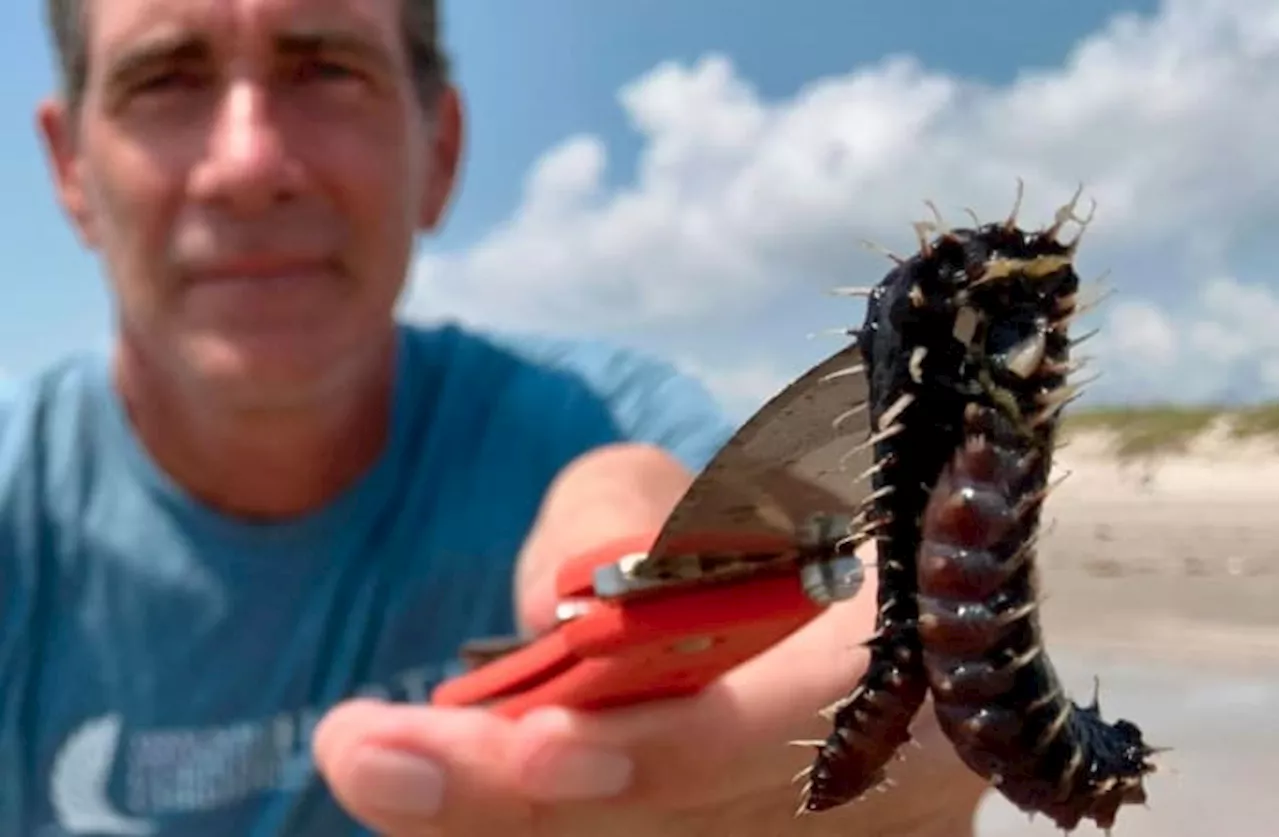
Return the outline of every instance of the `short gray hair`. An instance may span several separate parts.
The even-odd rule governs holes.
[[[401,30],[411,74],[421,102],[429,107],[449,79],[449,61],[440,43],[439,0],[401,0]],[[45,0],[47,20],[52,35],[63,94],[73,109],[77,109],[82,97],[88,73],[88,63],[85,24],[85,0]]]

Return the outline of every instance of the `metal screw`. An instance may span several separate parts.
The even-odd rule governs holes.
[[[800,571],[802,587],[807,595],[816,602],[824,605],[854,597],[860,590],[865,579],[865,570],[862,562],[857,556],[839,556],[828,560],[818,561],[803,565]]]

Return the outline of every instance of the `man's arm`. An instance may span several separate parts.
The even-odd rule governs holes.
[[[596,713],[578,713],[550,707],[511,721],[482,710],[351,702],[327,715],[315,735],[317,762],[339,801],[360,820],[393,837],[466,834],[541,835],[768,834],[960,834],[968,831],[983,784],[962,766],[926,711],[919,720],[922,749],[907,749],[908,760],[889,769],[902,783],[892,791],[836,811],[793,819],[799,791],[790,778],[812,761],[813,752],[785,745],[790,740],[822,738],[830,731],[816,712],[847,694],[866,671],[868,660],[861,641],[872,634],[876,607],[874,572],[859,597],[840,603],[769,651],[736,668],[695,696]],[[526,630],[541,630],[553,622],[555,570],[566,560],[623,535],[654,535],[692,480],[733,431],[702,385],[662,362],[606,345],[532,340],[520,345],[534,362],[555,374],[570,373],[584,385],[586,402],[554,405],[565,416],[606,414],[607,429],[591,421],[571,432],[600,440],[562,469],[546,493],[517,565],[514,593],[520,622]]]
[[[623,837],[656,835],[895,834],[907,835],[966,834],[982,789],[923,715],[918,732],[923,748],[907,750],[908,760],[890,768],[901,783],[890,792],[840,811],[792,820],[798,790],[789,780],[813,755],[785,744],[789,740],[819,737],[827,731],[816,710],[843,696],[864,673],[868,661],[859,641],[870,634],[875,610],[874,576],[858,597],[838,605],[767,652],[738,667],[697,695],[594,714],[544,708],[513,722],[482,710],[350,701],[325,717],[315,735],[317,763],[340,802],[357,818],[392,837],[493,833],[510,837],[609,833]],[[549,493],[521,561],[519,602],[526,622],[537,625],[549,620],[551,574],[563,559],[626,532],[652,532],[682,494],[692,475],[672,457],[650,445],[618,444],[588,452],[567,468]]]

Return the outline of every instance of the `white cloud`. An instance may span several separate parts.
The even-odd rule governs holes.
[[[596,136],[576,136],[546,153],[528,176],[523,201],[509,220],[466,251],[423,255],[405,308],[415,317],[458,316],[481,323],[615,333],[673,354],[687,355],[732,398],[757,401],[816,358],[798,349],[765,353],[761,328],[812,330],[833,324],[819,320],[818,292],[858,274],[874,279],[884,267],[855,244],[860,237],[911,248],[910,221],[923,217],[926,196],[959,221],[963,205],[991,218],[1008,212],[1017,175],[1028,183],[1022,219],[1042,224],[1082,180],[1100,207],[1082,255],[1082,269],[1121,266],[1113,279],[1125,302],[1109,305],[1105,359],[1114,393],[1127,394],[1134,379],[1153,389],[1179,382],[1171,397],[1261,372],[1274,398],[1276,331],[1273,246],[1259,268],[1230,264],[1261,224],[1272,237],[1277,203],[1277,5],[1269,0],[1169,0],[1154,18],[1123,14],[1079,44],[1061,68],[1024,73],[1006,86],[984,85],[923,67],[911,57],[899,56],[810,83],[789,99],[765,102],[724,56],[710,55],[691,67],[667,62],[622,89],[619,102],[644,140],[634,183],[610,190],[603,183],[608,151]],[[1202,384],[1184,387],[1190,354]],[[1222,272],[1244,277],[1201,286],[1205,276]],[[1200,311],[1173,303],[1195,293]]]
[[[1175,364],[1179,349],[1177,332],[1171,318],[1161,309],[1147,302],[1126,302],[1117,305],[1108,318],[1108,333],[1103,339],[1108,347],[1122,360],[1138,368],[1157,368],[1162,370]]]
[[[1216,277],[1204,282],[1180,314],[1150,302],[1127,302],[1113,306],[1092,350],[1105,370],[1123,380],[1127,397],[1135,401],[1177,400],[1207,402],[1275,397],[1277,388],[1277,358],[1280,353],[1280,300],[1274,290],[1243,284],[1231,277]]]

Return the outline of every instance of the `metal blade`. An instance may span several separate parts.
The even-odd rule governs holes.
[[[734,535],[781,536],[797,544],[813,544],[815,536],[830,542],[844,538],[848,529],[814,533],[815,520],[849,521],[871,489],[867,480],[857,478],[871,466],[872,450],[853,451],[868,438],[870,423],[865,408],[851,415],[850,410],[866,403],[868,386],[857,344],[851,344],[818,364],[772,398],[736,432],[699,475],[673,511],[649,553],[628,566],[628,573],[635,581],[673,580],[713,572],[716,556],[681,554],[671,543],[684,534],[713,532]],[[742,556],[723,556],[728,563]]]

